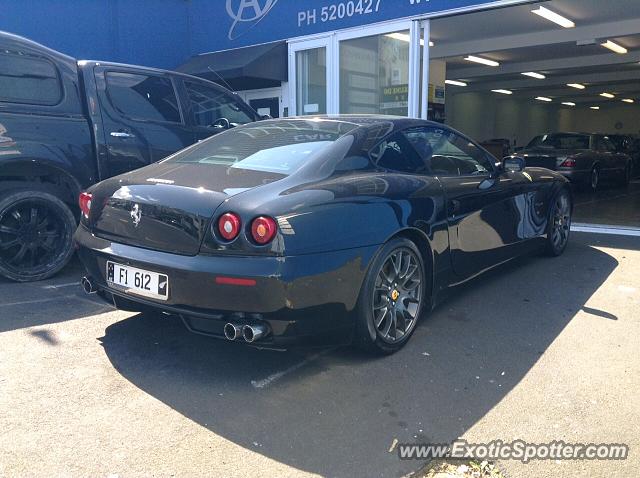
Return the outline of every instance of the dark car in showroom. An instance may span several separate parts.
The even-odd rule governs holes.
[[[603,134],[571,133],[560,132],[537,136],[522,150],[516,153],[525,159],[527,166],[542,167],[552,170],[557,171],[579,186],[592,191],[596,191],[604,180],[612,181],[622,185],[627,185],[630,181],[632,173],[632,159],[627,153],[620,152],[608,136]]]
[[[573,200],[565,177],[543,168],[525,168],[522,158],[507,158],[500,162],[467,137],[440,124],[414,119],[380,116],[339,116],[270,120],[238,127],[206,140],[153,165],[99,183],[81,194],[82,221],[75,235],[78,253],[88,272],[82,282],[86,293],[97,293],[120,309],[131,311],[159,311],[180,316],[190,331],[267,348],[285,348],[298,343],[353,342],[376,352],[391,353],[407,343],[422,311],[431,310],[453,287],[515,257],[543,248],[551,255],[560,255],[568,244]]]
[[[637,135],[625,134],[615,134],[611,135],[608,135],[614,144],[617,152],[629,155],[632,159],[632,177],[637,177],[640,173],[640,139]]]
[[[77,198],[80,191],[99,181],[155,162],[198,141],[237,125],[259,120],[258,115],[235,94],[209,81],[175,72],[124,64],[78,60],[17,35],[0,31],[0,276],[22,282],[46,279],[62,269],[73,255],[72,240],[79,218]]]

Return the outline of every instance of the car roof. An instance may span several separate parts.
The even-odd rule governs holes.
[[[25,46],[34,50],[40,50],[53,57],[57,57],[59,60],[69,62],[75,62],[74,58],[61,52],[48,47],[25,37],[8,32],[0,30],[0,46],[5,47],[14,48],[18,46]]]
[[[171,70],[168,70],[145,66],[140,65],[96,60],[78,60],[78,64],[85,65],[132,69],[144,71],[151,73],[164,74],[168,74],[188,79],[213,85],[221,90],[230,94],[238,94],[223,86],[204,78],[191,75]]]
[[[231,91],[223,86],[204,78],[199,77],[179,72],[132,64],[95,60],[78,60],[70,56],[41,44],[25,37],[8,32],[0,30],[0,41],[4,45],[11,47],[22,44],[36,50],[41,50],[49,55],[68,62],[75,62],[80,65],[84,65],[97,66],[97,65],[135,69],[152,73],[169,74],[178,76],[195,81],[206,83],[217,88],[222,92],[237,95],[237,93]]]

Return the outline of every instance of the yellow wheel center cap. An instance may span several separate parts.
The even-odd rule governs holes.
[[[391,294],[391,297],[393,301],[396,301],[398,298],[400,294],[399,293],[397,290],[393,290]]]

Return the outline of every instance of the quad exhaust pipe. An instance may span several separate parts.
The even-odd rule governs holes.
[[[85,293],[89,295],[97,293],[98,290],[93,281],[91,278],[85,276],[81,280],[81,285]]]
[[[267,335],[269,329],[264,325],[244,325],[242,329],[242,333],[244,340],[248,343],[252,343]]]
[[[234,341],[243,338],[248,343],[252,343],[259,340],[269,334],[269,328],[265,325],[260,324],[258,325],[242,325],[231,323],[226,323],[224,327],[224,334],[227,340]]]
[[[228,340],[233,341],[241,337],[242,337],[242,326],[235,324],[231,323],[227,323],[224,327],[224,335]]]

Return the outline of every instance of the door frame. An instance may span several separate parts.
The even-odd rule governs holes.
[[[420,65],[421,57],[425,62],[427,67],[423,66],[422,73],[428,75],[429,45],[428,40],[424,42],[424,47],[420,45],[421,32],[427,40],[430,32],[428,20],[421,21],[416,19],[405,19],[343,30],[327,34],[322,34],[290,40],[288,44],[288,67],[290,115],[299,115],[297,102],[296,87],[297,82],[296,53],[300,51],[324,47],[326,51],[327,71],[327,114],[340,114],[340,42],[347,40],[391,33],[401,31],[409,31],[409,76],[408,117],[419,117],[421,108],[420,101],[420,88],[428,92],[428,80],[424,82],[427,86],[421,85],[421,72]]]
[[[290,115],[294,116],[301,114],[298,110],[297,99],[297,62],[296,60],[298,52],[302,51],[325,48],[326,54],[326,81],[327,89],[326,94],[327,110],[327,114],[333,114],[337,112],[338,108],[338,83],[334,80],[338,74],[337,61],[333,44],[333,34],[306,40],[290,42],[288,47],[289,91]]]

